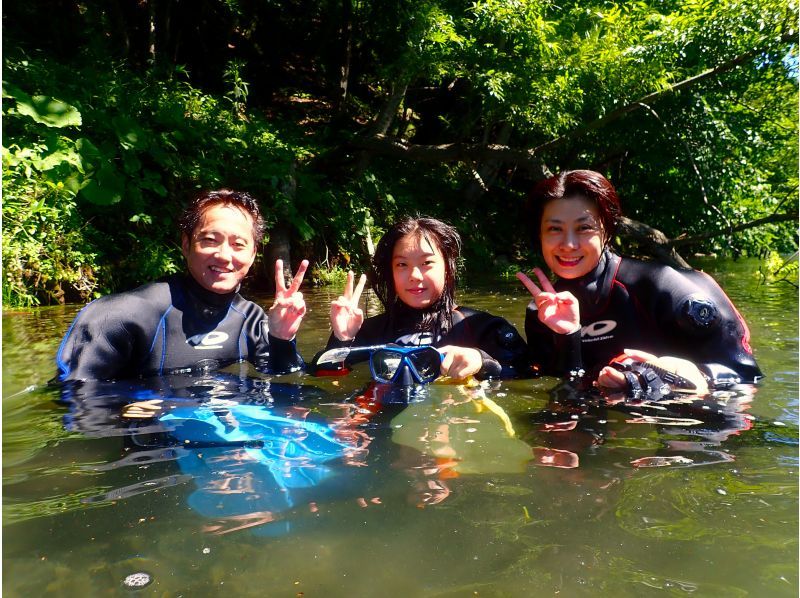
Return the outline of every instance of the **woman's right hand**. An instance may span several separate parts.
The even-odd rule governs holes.
[[[366,276],[362,274],[354,291],[354,274],[351,270],[347,275],[347,280],[343,294],[331,302],[330,322],[333,334],[339,341],[349,341],[353,340],[363,324],[364,318],[363,310],[358,307],[360,297],[366,282]]]
[[[538,309],[539,320],[555,332],[559,334],[570,334],[580,329],[579,301],[569,292],[556,292],[551,282],[539,268],[535,268],[534,272],[539,281],[541,288],[534,283],[529,277],[522,272],[518,272],[516,276],[530,292]]]

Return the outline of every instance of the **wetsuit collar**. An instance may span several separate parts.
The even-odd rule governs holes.
[[[620,258],[606,247],[601,255],[597,265],[593,270],[581,277],[573,280],[560,279],[559,290],[570,291],[577,298],[581,306],[599,307],[605,304],[611,289]]]
[[[197,312],[204,318],[210,318],[218,316],[221,310],[227,310],[231,303],[238,293],[238,289],[232,292],[223,294],[215,293],[204,288],[189,274],[184,275],[185,287],[187,291],[188,298]]]
[[[440,314],[443,303],[441,299],[425,309],[412,308],[397,298],[390,310],[389,324],[393,333],[401,335],[416,333],[427,333],[435,344],[441,337],[449,331],[451,324],[447,319]],[[451,316],[453,325],[462,319],[457,311],[453,311]]]

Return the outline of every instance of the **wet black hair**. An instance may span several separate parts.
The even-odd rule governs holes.
[[[198,225],[203,214],[209,209],[217,205],[223,205],[237,208],[251,217],[253,224],[253,236],[256,247],[263,241],[265,229],[264,221],[257,200],[247,193],[223,188],[218,190],[208,190],[202,191],[191,200],[179,218],[178,225],[181,234],[190,238]]]
[[[440,220],[424,216],[408,217],[402,218],[387,230],[378,243],[372,260],[371,281],[374,291],[386,310],[390,312],[398,307],[402,308],[395,289],[392,265],[394,247],[400,239],[408,235],[416,235],[437,248],[443,256],[445,268],[445,281],[441,297],[424,311],[419,327],[422,330],[430,330],[436,336],[446,333],[452,326],[452,312],[455,306],[455,292],[457,284],[457,272],[462,246],[461,237],[454,227]]]

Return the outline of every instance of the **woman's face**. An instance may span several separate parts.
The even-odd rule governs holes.
[[[256,250],[253,234],[253,221],[250,215],[235,207],[221,204],[216,204],[204,211],[197,226],[189,239],[185,234],[182,239],[182,248],[190,274],[205,289],[222,295],[235,291],[247,274],[255,258]]]
[[[604,246],[604,235],[598,210],[594,203],[584,198],[576,197],[564,199],[552,200],[545,205],[540,226],[540,233],[542,252],[545,261],[551,270],[560,278],[569,279],[578,278],[592,271],[598,263]]]
[[[441,296],[444,290],[446,270],[443,255],[435,243],[431,243],[420,234],[412,233],[401,238],[396,242],[393,250],[392,265],[393,278],[396,295],[408,306],[419,309],[425,308],[436,302]]]

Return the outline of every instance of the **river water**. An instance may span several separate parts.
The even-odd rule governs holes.
[[[163,596],[530,596],[798,596],[798,304],[794,286],[761,284],[757,261],[707,263],[749,323],[756,357],[768,377],[754,391],[717,396],[718,410],[672,413],[603,408],[597,404],[577,403],[551,378],[509,381],[474,387],[433,383],[407,406],[376,407],[366,368],[342,378],[241,376],[239,368],[197,379],[168,381],[171,386],[135,388],[125,385],[98,389],[93,406],[84,413],[59,401],[59,391],[45,385],[54,372],[53,355],[78,306],[3,312],[3,590],[10,596],[111,596],[135,593]],[[459,303],[503,315],[520,329],[528,297],[515,281],[503,280],[461,291]],[[327,312],[332,290],[305,290],[310,311],[300,335],[300,352],[309,360],[327,339]],[[120,421],[119,398],[164,399],[170,415],[154,426],[152,420]]]

